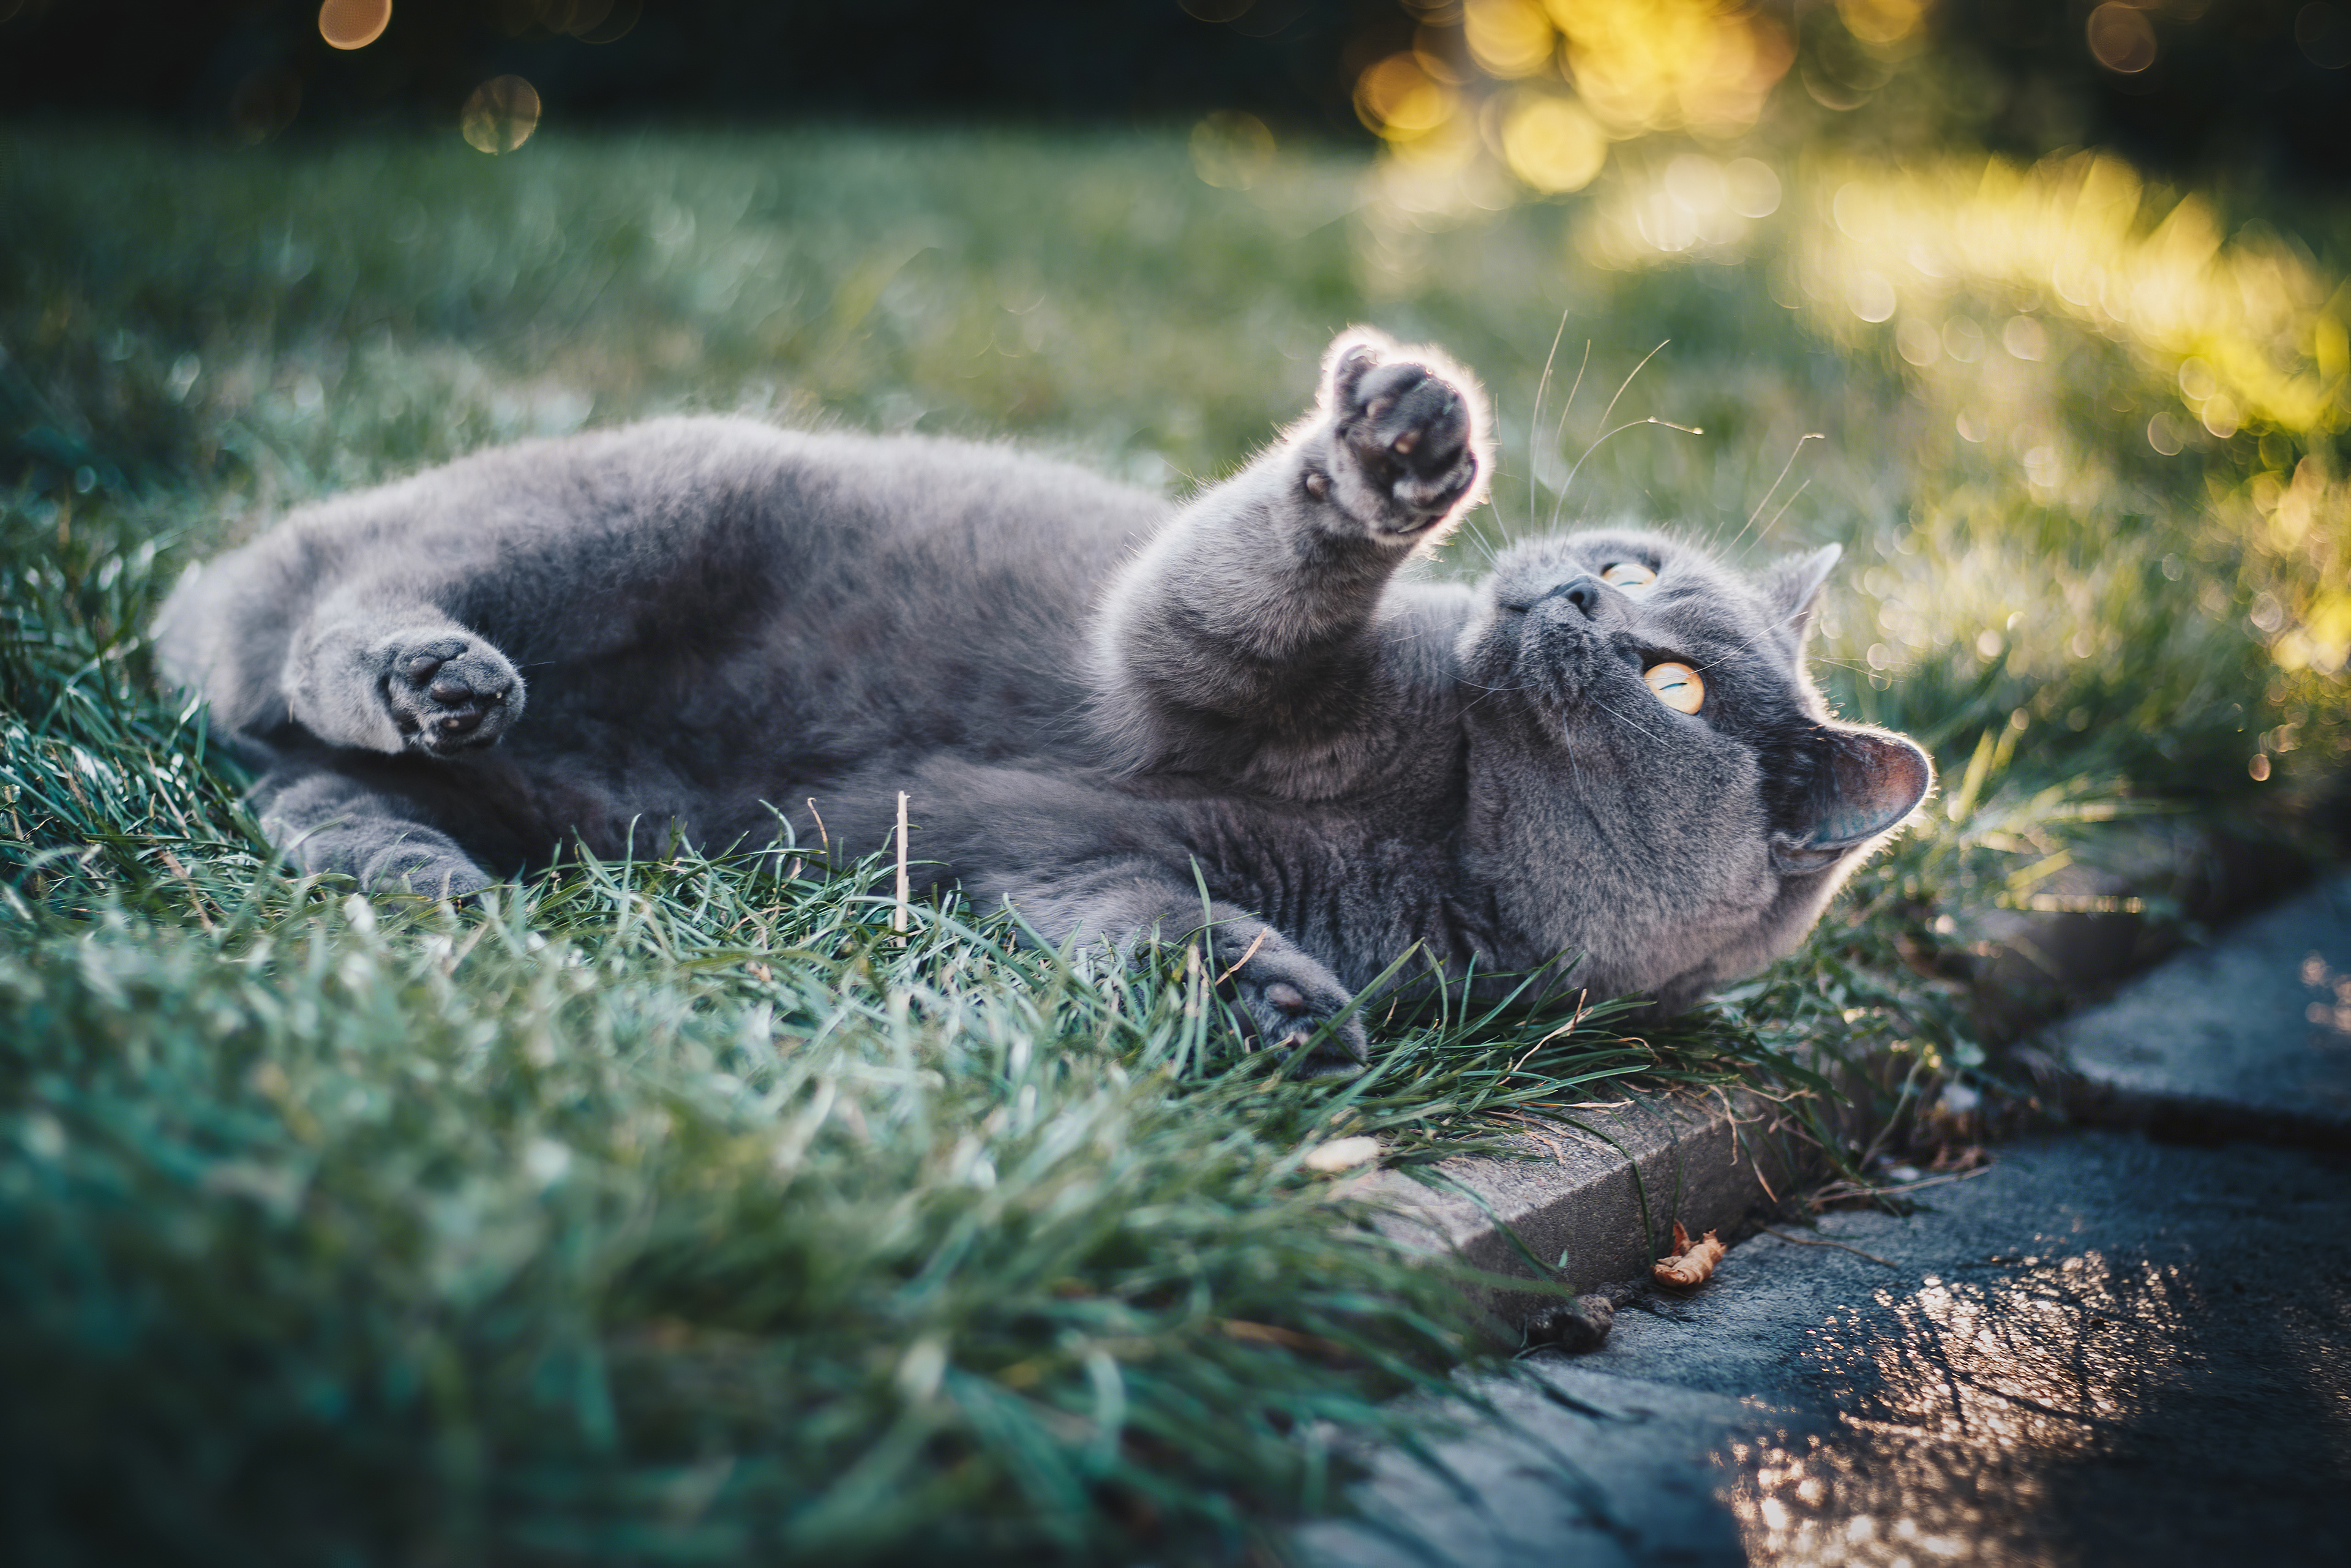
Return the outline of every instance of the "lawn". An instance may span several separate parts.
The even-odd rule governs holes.
[[[2223,838],[2325,851],[2347,741],[2343,218],[2307,202],[2162,188],[2094,153],[2018,166],[1953,150],[1893,165],[1790,137],[1725,155],[1632,141],[1588,192],[1529,200],[1345,150],[1260,147],[1238,172],[1210,136],[870,131],[539,135],[496,159],[451,136],[219,149],[92,126],[0,139],[0,1511],[12,1562],[186,1563],[1179,1558],[1279,1550],[1283,1521],[1336,1506],[1352,1444],[1413,1432],[1395,1396],[1494,1354],[1444,1269],[1413,1260],[1307,1152],[1367,1132],[1405,1167],[1641,1082],[1806,1084],[1794,1055],[1870,1055],[1892,1094],[2029,1084],[1997,1054],[2018,1002],[1983,977],[2019,914],[2120,908],[2174,924]],[[1937,753],[1943,787],[1903,842],[1860,875],[1804,951],[1664,1035],[1503,1014],[1384,1020],[1368,1079],[1291,1084],[1239,1050],[1183,950],[1109,974],[1020,945],[1007,919],[948,903],[895,940],[880,881],[668,852],[566,867],[470,910],[363,898],[272,863],[195,712],[156,688],[144,630],[178,571],[307,497],[402,474],[486,444],[680,410],[739,410],[790,423],[1011,437],[1173,491],[1227,469],[1304,404],[1322,345],[1352,320],[1442,343],[1485,376],[1505,426],[1496,503],[1446,550],[1447,571],[1551,519],[1665,521],[1746,560],[1843,541],[1818,665],[1840,712],[1907,729]]]

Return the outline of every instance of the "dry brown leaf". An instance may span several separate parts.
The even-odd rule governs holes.
[[[1701,1239],[1692,1244],[1683,1225],[1677,1221],[1673,1228],[1674,1251],[1656,1263],[1652,1274],[1658,1284],[1679,1289],[1691,1289],[1707,1282],[1727,1249],[1712,1229],[1707,1232]]]

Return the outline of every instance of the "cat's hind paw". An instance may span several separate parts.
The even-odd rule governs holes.
[[[442,758],[492,746],[521,716],[525,686],[518,673],[502,653],[482,639],[447,633],[401,642],[385,651],[381,696],[407,749]]]
[[[1371,537],[1402,543],[1417,539],[1441,522],[1467,508],[1485,471],[1482,399],[1472,379],[1450,367],[1420,362],[1426,356],[1366,338],[1342,341],[1333,353],[1322,402],[1332,422],[1318,452],[1309,454],[1302,483],[1309,497],[1343,515]]]

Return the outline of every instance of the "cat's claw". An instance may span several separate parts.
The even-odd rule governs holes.
[[[524,690],[520,675],[501,652],[482,640],[451,635],[431,638],[387,649],[380,692],[407,749],[444,757],[491,746],[513,725],[522,711]]]
[[[1471,404],[1462,392],[1433,369],[1411,361],[1381,363],[1376,349],[1364,344],[1348,351],[1333,368],[1330,401],[1334,419],[1321,452],[1309,457],[1304,483],[1308,495],[1343,513],[1371,537],[1402,542],[1416,539],[1454,510],[1477,483],[1479,471]]]

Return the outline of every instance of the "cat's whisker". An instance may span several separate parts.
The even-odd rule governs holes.
[[[1604,425],[1617,403],[1643,368],[1670,343],[1670,338],[1661,341],[1634,367],[1604,410],[1600,423]]]
[[[1563,405],[1555,428],[1552,447],[1554,451],[1563,443],[1564,427],[1589,364],[1592,347],[1592,340],[1587,339],[1578,373],[1566,402]],[[1555,497],[1553,511],[1551,517],[1552,526],[1556,525],[1564,497],[1563,490]]]
[[[1567,494],[1582,466],[1604,442],[1628,430],[1646,425],[1657,425],[1695,435],[1704,434],[1702,427],[1687,426],[1652,415],[1606,431],[1589,446],[1565,478],[1556,499],[1551,524],[1556,525]]]
[[[1808,433],[1799,438],[1782,471],[1762,497],[1759,501],[1747,521],[1726,549],[1735,547],[1753,525],[1786,477],[1805,445],[1810,442],[1826,439],[1823,433]],[[1775,514],[1772,523],[1776,524],[1780,514]],[[1766,533],[1771,525],[1766,525]],[[1793,497],[1790,498],[1792,505]]]
[[[1530,422],[1529,451],[1530,464],[1529,485],[1529,528],[1533,528],[1538,502],[1535,493],[1537,463],[1535,443],[1539,433],[1542,403],[1552,375],[1557,350],[1563,337],[1564,328],[1572,310],[1571,307],[1564,308],[1539,382]]]
[[[1555,495],[1554,505],[1549,522],[1552,527],[1556,527],[1562,513],[1564,501],[1577,472],[1599,444],[1618,432],[1609,431],[1595,440],[1578,459]],[[1600,423],[1604,426],[1617,403],[1641,369],[1670,342],[1670,339],[1661,341],[1634,367],[1604,410]],[[1554,444],[1562,437],[1566,414],[1563,409]],[[1588,363],[1591,344],[1588,339],[1584,361]],[[1583,370],[1580,367],[1577,384],[1579,388]]]
[[[1810,484],[1809,478],[1801,484],[1765,526],[1763,532],[1768,533],[1794,504]],[[1759,541],[1762,536],[1759,534]]]
[[[1626,715],[1595,696],[1590,696],[1588,700],[1623,723],[1655,740],[1663,739],[1656,733],[1640,725]]]
[[[1791,610],[1787,614],[1766,623],[1762,632],[1738,647],[1706,664],[1693,666],[1694,672],[1701,674],[1732,659],[1740,657],[1756,646],[1763,639],[1781,628],[1800,619],[1810,612],[1810,604]]]

